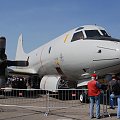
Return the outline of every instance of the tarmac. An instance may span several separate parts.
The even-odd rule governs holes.
[[[39,96],[35,97],[26,97],[20,96],[22,97],[14,96],[10,96],[8,95],[4,96],[0,96],[0,120],[90,120],[89,113],[89,103],[82,103],[78,100],[80,99],[64,99],[66,100],[61,99],[57,99],[57,97],[53,97],[49,95],[41,94]],[[104,104],[101,103],[100,114],[101,112],[101,119],[106,120],[113,120],[117,119],[116,115],[117,111],[117,107],[116,105],[115,109],[109,109],[109,105],[104,105],[108,100],[103,99],[103,102]],[[95,112],[95,107],[97,106],[94,106],[94,114]],[[93,120],[96,120],[96,118],[93,118]]]
[[[15,106],[6,106],[1,104],[0,107],[0,120],[84,120],[90,120],[89,113],[89,103],[79,103],[79,106],[78,104],[74,104],[72,107],[60,108],[53,108],[45,109],[34,107]],[[109,109],[109,106],[103,105],[101,105],[101,119],[106,120],[113,120],[117,119],[116,117],[117,107],[114,109]],[[96,118],[92,119],[95,120],[96,120]]]

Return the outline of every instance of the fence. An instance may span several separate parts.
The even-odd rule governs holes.
[[[77,114],[80,114],[81,109],[83,113],[84,108],[85,109],[90,109],[85,107],[85,104],[89,102],[89,101],[88,97],[86,93],[87,93],[87,89],[59,89],[58,92],[51,92],[47,90],[33,89],[3,89],[5,88],[1,89],[0,104],[0,106],[18,107],[27,108],[36,109],[40,110],[44,113],[46,113],[43,115],[47,116],[49,112],[51,112],[55,110],[69,108],[69,110],[72,109],[79,109],[79,113]],[[103,115],[107,115],[106,114],[110,116],[107,110],[109,101],[109,92],[103,91],[101,98],[102,112]],[[81,102],[82,100],[82,104]]]

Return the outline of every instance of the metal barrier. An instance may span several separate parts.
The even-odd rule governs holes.
[[[102,116],[105,117],[107,114],[110,118],[110,113],[108,111],[108,107],[107,109],[108,103],[108,97],[107,93],[109,92],[106,91],[102,91],[103,97],[102,101],[103,99],[103,112]]]
[[[85,95],[87,89],[62,89],[56,90],[59,92],[51,92],[47,90],[33,89],[8,89],[2,88],[1,91],[2,89],[1,93],[0,106],[10,106],[27,108],[42,109],[43,113],[44,111],[46,115],[50,112],[49,111],[62,108],[70,108],[74,107],[79,108],[80,106],[80,96],[82,93],[84,102],[87,102],[87,98],[86,93]]]
[[[46,114],[43,115],[47,116],[50,111],[55,110],[68,108],[73,109],[82,109],[82,113],[85,109],[88,109],[88,113],[90,108],[86,108],[84,103],[88,103],[89,101],[88,97],[86,93],[87,93],[87,89],[60,89],[56,91],[58,92],[51,92],[47,90],[33,89],[8,89],[2,88],[1,91],[0,102],[0,106],[1,106],[20,107],[25,108],[37,109],[40,110]],[[102,109],[101,109],[103,113],[101,114],[104,116],[107,114],[109,117],[110,115],[107,110],[108,109],[109,101],[109,97],[108,99],[109,93],[110,92],[104,91],[102,93],[101,105],[103,105]],[[81,100],[82,98],[82,103],[80,102]],[[79,110],[79,115],[81,110]]]

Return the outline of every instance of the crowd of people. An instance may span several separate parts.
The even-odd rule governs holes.
[[[9,76],[7,80],[7,84],[5,85],[10,86],[13,88],[24,89],[26,88],[26,82],[24,77],[19,77]]]
[[[39,89],[40,85],[40,80],[38,76],[23,76],[25,75],[21,76],[23,75],[19,76],[15,75],[12,75],[8,76],[8,77],[6,81],[6,86],[11,86],[12,88],[23,89],[31,89],[29,88]]]
[[[88,94],[90,102],[89,113],[90,111],[90,118],[92,119],[96,117],[98,119],[100,119],[101,118],[100,113],[100,98],[101,92],[102,90],[107,90],[105,91],[109,90],[110,92],[110,109],[115,109],[114,104],[114,98],[117,97],[117,107],[118,105],[117,112],[117,119],[120,119],[120,80],[116,75],[112,75],[112,79],[108,84],[106,87],[106,89],[105,88],[103,84],[102,84],[98,81],[98,77],[97,74],[93,73],[95,74],[91,74],[91,79],[88,83],[87,88],[88,86]],[[94,117],[94,105],[96,102],[96,114]]]

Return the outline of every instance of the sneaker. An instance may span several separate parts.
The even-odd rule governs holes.
[[[96,119],[100,119],[102,117],[98,116],[100,117],[96,117]]]

